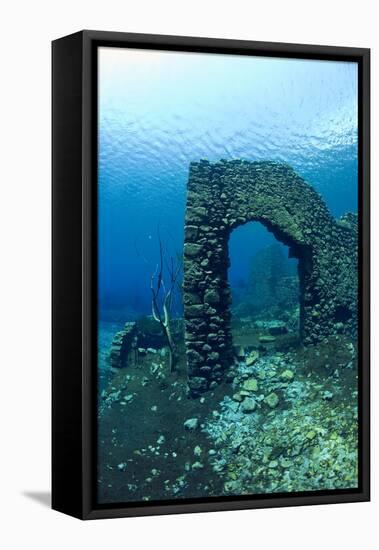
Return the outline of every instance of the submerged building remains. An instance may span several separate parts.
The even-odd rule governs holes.
[[[261,222],[278,240],[289,247],[291,256],[298,258],[300,319],[300,337],[304,345],[314,344],[338,332],[355,334],[357,323],[357,216],[349,213],[339,219],[333,218],[321,196],[288,165],[270,162],[228,161],[224,160],[214,163],[203,160],[190,164],[185,222],[184,263],[184,299],[185,339],[188,369],[188,385],[193,396],[208,389],[213,382],[219,382],[227,368],[233,363],[230,304],[231,292],[228,280],[229,257],[228,242],[233,229],[251,221]]]

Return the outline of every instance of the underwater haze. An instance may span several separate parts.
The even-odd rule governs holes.
[[[234,354],[230,370],[223,373],[222,381],[197,396],[188,391],[188,343],[183,320],[183,244],[190,164],[206,158],[213,166],[225,161],[267,162],[288,166],[317,193],[335,221],[349,212],[356,216],[358,205],[358,66],[351,62],[242,56],[100,47],[98,51],[98,449],[98,501],[104,504],[128,502],[345,489],[358,486],[357,365],[356,312],[348,312],[342,299],[330,329],[330,335],[306,347],[302,334],[302,261],[263,224],[252,220],[232,230],[230,237],[228,279],[231,289],[231,330]],[[169,306],[169,318],[164,318],[163,302],[177,265]],[[353,233],[351,218],[343,218],[336,224]],[[322,315],[315,305],[314,316]],[[154,311],[154,291],[158,300]]]

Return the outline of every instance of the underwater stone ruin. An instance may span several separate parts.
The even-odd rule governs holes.
[[[349,213],[339,219],[333,218],[321,196],[288,165],[271,162],[228,161],[224,160],[214,163],[202,160],[190,164],[185,222],[184,263],[184,300],[185,340],[188,369],[188,384],[192,395],[198,395],[221,380],[225,371],[233,364],[233,345],[231,331],[231,291],[228,281],[229,256],[228,241],[234,228],[252,221],[259,221],[281,242],[290,248],[290,256],[298,259],[300,319],[300,339],[304,345],[316,344],[329,336],[342,332],[355,336],[357,322],[357,216]]]
[[[124,367],[128,359],[128,356],[134,346],[135,347],[137,340],[137,326],[136,322],[127,322],[124,326],[123,330],[117,332],[113,339],[110,351],[109,359],[109,363],[112,368],[120,368]]]

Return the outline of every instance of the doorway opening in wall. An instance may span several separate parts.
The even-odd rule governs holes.
[[[230,266],[228,276],[232,297],[231,311],[233,343],[235,347],[244,347],[274,344],[278,347],[286,348],[297,344],[300,340],[300,290],[298,270],[298,258],[290,258],[290,248],[278,240],[261,222],[249,222],[233,230],[229,242],[229,250]]]

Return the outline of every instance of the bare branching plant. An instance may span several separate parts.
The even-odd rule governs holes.
[[[177,366],[178,358],[177,352],[173,336],[172,321],[171,315],[174,295],[178,279],[181,269],[181,262],[172,257],[167,261],[164,257],[164,251],[159,231],[158,229],[159,251],[159,262],[156,267],[155,271],[151,276],[150,285],[152,297],[152,313],[154,320],[160,324],[162,331],[167,343],[169,354],[169,366],[171,372],[175,371]]]

